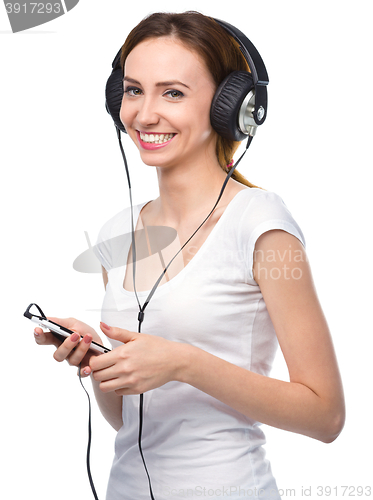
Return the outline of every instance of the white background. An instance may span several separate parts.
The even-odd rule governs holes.
[[[0,94],[1,160],[2,295],[1,420],[2,464],[1,497],[9,499],[33,498],[48,500],[92,498],[85,469],[87,401],[73,368],[53,361],[51,347],[38,347],[33,340],[33,325],[22,316],[29,303],[37,302],[47,315],[62,317],[74,316],[97,328],[104,288],[99,274],[84,274],[73,271],[73,260],[88,248],[83,231],[87,230],[93,242],[103,222],[129,204],[125,174],[114,128],[104,106],[104,89],[113,59],[131,28],[150,12],[197,10],[237,25],[254,43],[265,61],[270,78],[268,119],[258,133],[240,170],[255,184],[279,193],[304,231],[317,289],[331,329],[343,379],[347,406],[346,427],[338,439],[329,445],[296,434],[265,427],[268,440],[266,447],[279,488],[284,490],[283,498],[346,498],[359,493],[349,488],[343,497],[342,486],[372,486],[371,374],[372,324],[371,320],[372,244],[371,231],[372,201],[371,151],[372,83],[370,6],[368,1],[236,1],[232,7],[225,2],[185,1],[176,2],[143,0],[139,2],[83,0],[70,12],[50,23],[13,35],[4,8],[0,6],[1,90]],[[92,471],[99,495],[103,500],[113,454],[114,432],[94,407],[93,426]],[[135,204],[157,196],[157,184],[153,169],[141,165],[135,147],[124,137],[132,178]],[[273,372],[273,377],[288,379],[280,351]],[[333,487],[330,497],[317,487]]]

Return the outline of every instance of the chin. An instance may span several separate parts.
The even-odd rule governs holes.
[[[174,163],[172,159],[168,158],[166,158],[162,155],[155,153],[150,153],[150,154],[141,150],[139,150],[141,161],[146,165],[156,167],[164,167]]]
[[[140,153],[140,157],[143,163],[148,166],[153,167],[161,167],[166,163],[163,161],[157,161],[157,159],[155,158],[151,158],[147,157],[144,158]]]

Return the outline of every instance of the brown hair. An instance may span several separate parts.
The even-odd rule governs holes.
[[[182,13],[154,13],[142,20],[129,34],[122,48],[121,57],[121,66],[123,70],[125,61],[130,52],[141,42],[149,38],[162,37],[174,37],[193,50],[202,57],[217,86],[232,72],[236,70],[250,71],[247,63],[241,52],[237,43],[215,20],[200,13],[192,11]],[[226,139],[218,135],[216,150],[217,157],[221,168],[225,171],[240,143]],[[235,180],[250,187],[255,187],[241,174],[235,170],[231,177]]]

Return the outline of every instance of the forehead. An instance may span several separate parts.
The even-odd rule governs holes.
[[[201,56],[178,40],[170,37],[163,37],[148,39],[138,44],[129,54],[125,62],[124,71],[125,76],[137,79],[141,76],[148,80],[161,81],[177,79],[187,82],[194,83],[201,79],[213,83],[213,79],[204,61]]]

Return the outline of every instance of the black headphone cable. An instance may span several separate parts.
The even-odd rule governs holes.
[[[136,268],[136,257],[135,234],[133,215],[133,210],[131,186],[129,171],[127,162],[121,139],[121,131],[116,127],[119,144],[125,166],[128,184],[131,209],[131,223],[132,245],[133,279],[133,284],[135,296],[139,307],[138,322],[138,333],[141,333],[141,325],[144,319],[144,312],[155,292],[163,277],[174,260],[210,217],[218,204],[222,196],[226,186],[234,171],[247,151],[254,136],[249,135],[248,138],[245,150],[235,164],[231,168],[225,179],[216,202],[208,215],[169,262],[153,286],[143,306],[141,306],[137,293],[135,284]],[[144,395],[140,393],[139,412],[139,429],[138,444],[139,450],[147,476],[149,485],[149,489],[151,500],[155,500],[152,489],[150,476],[146,464],[141,445],[143,422],[143,405]]]
[[[90,466],[90,453],[92,437],[91,413],[91,403],[89,394],[84,385],[81,378],[81,362],[78,369],[79,380],[81,385],[87,396],[88,400],[89,409],[88,424],[88,441],[86,459],[86,464],[88,476],[92,492],[95,500],[99,500],[97,494],[93,481]]]

